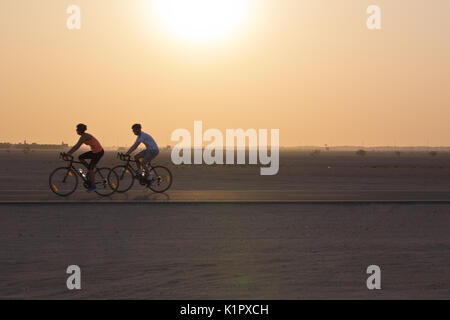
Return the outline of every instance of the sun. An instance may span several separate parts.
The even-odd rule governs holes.
[[[248,14],[250,0],[153,0],[153,9],[158,19],[168,30],[185,40],[193,42],[201,43],[214,41],[222,39],[229,35],[241,25]]]

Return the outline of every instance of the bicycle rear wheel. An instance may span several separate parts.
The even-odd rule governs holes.
[[[117,174],[109,168],[103,167],[105,168],[97,168],[95,172],[95,182],[96,188],[95,192],[102,196],[108,196],[112,195],[116,191],[119,186],[119,178]]]
[[[49,179],[49,186],[52,191],[59,196],[64,196],[62,197],[68,196],[73,193],[76,189],[78,185],[78,177],[76,173],[72,169],[65,167],[61,167],[56,169],[50,174]]]
[[[157,193],[162,193],[169,189],[171,187],[172,183],[172,175],[169,169],[165,167],[161,166],[155,166],[157,167],[153,167],[150,171],[150,175],[152,182],[149,187],[151,190]]]
[[[133,172],[129,167],[120,165],[113,168],[111,169],[118,175],[119,179],[119,187],[117,188],[117,192],[120,193],[124,193],[131,189],[134,183],[135,178],[133,174]]]

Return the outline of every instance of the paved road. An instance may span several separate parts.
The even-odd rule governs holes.
[[[0,195],[0,202],[6,202],[35,201],[44,202],[79,201],[96,202],[100,201],[111,202],[134,202],[132,201],[142,202],[146,201],[151,202],[276,202],[331,201],[412,201],[450,201],[450,190],[446,191],[441,190],[433,191],[421,191],[377,190],[355,191],[347,190],[343,191],[335,190],[314,191],[302,190],[237,190],[233,191],[229,190],[175,190],[162,194],[157,194],[147,190],[139,189],[132,190],[125,194],[115,194],[109,197],[101,197],[95,194],[89,194],[81,190],[66,198],[54,195],[50,190],[17,190],[1,190]]]

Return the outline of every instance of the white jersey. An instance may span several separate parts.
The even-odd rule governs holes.
[[[136,146],[142,143],[145,145],[147,150],[154,150],[159,151],[158,147],[154,139],[148,134],[144,132],[141,132],[137,139],[135,143]]]

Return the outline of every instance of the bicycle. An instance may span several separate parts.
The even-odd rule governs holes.
[[[69,196],[78,188],[78,176],[83,180],[83,186],[87,189],[90,185],[87,174],[81,168],[77,169],[73,164],[82,164],[81,162],[75,161],[73,156],[62,153],[60,153],[60,159],[69,162],[68,166],[56,168],[49,176],[49,186],[52,191],[59,196]],[[95,175],[95,184],[98,188],[94,191],[101,196],[109,196],[116,192],[119,185],[119,179],[116,173],[109,168],[104,167],[102,168],[96,168]]]
[[[119,180],[119,186],[117,190],[118,193],[124,193],[131,189],[135,180],[138,180],[140,184],[147,187],[157,193],[162,193],[166,191],[171,187],[173,179],[172,178],[172,174],[169,169],[163,166],[152,166],[150,162],[148,165],[149,173],[151,180],[149,181],[144,171],[140,176],[137,171],[130,163],[137,163],[133,159],[132,161],[130,156],[119,152],[116,156],[127,163],[124,165],[119,165],[110,169],[118,174]]]

